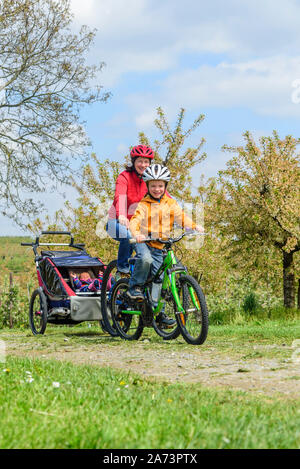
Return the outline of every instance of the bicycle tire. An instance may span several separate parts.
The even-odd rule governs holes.
[[[127,308],[128,304],[129,298],[125,296],[127,291],[129,287],[129,279],[121,279],[116,282],[112,289],[111,296],[111,311],[112,317],[114,324],[115,329],[120,337],[126,340],[138,340],[143,332],[144,327],[142,317],[141,315],[133,315],[121,313],[120,310]]]
[[[200,345],[204,343],[207,337],[208,331],[208,311],[204,294],[198,282],[191,276],[187,274],[180,277],[180,282],[182,286],[182,301],[185,313],[177,313],[178,323],[183,337],[187,343],[194,345]],[[192,299],[192,293],[195,297],[195,300]]]
[[[117,269],[117,260],[112,260],[107,266],[104,272],[101,288],[101,304],[102,320],[100,320],[100,324],[103,330],[108,333],[113,337],[117,337],[118,335],[111,318],[111,311],[110,300],[111,288],[108,292],[108,283],[113,270]]]
[[[31,296],[29,308],[29,323],[31,330],[34,335],[40,335],[44,334],[47,324],[47,317],[48,311],[47,300],[45,295],[41,288],[37,288],[32,294]],[[36,303],[37,297],[39,297],[39,301],[37,305]]]
[[[178,322],[177,315],[175,314],[176,310],[176,306],[172,294],[169,288],[165,293],[165,298],[164,300],[165,304],[165,308],[163,312],[169,317],[170,317],[176,321],[176,323],[173,328],[167,328],[163,327],[163,324],[158,321],[156,317],[153,320],[153,327],[156,333],[165,340],[174,340],[180,335],[181,331]]]

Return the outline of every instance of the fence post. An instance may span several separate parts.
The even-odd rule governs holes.
[[[12,299],[10,299],[9,312],[9,325],[10,329],[13,328],[13,324],[12,309],[13,306]],[[12,293],[13,283],[13,274],[14,273],[10,272],[9,277],[10,293]]]

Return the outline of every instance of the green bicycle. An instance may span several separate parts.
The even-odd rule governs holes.
[[[126,294],[129,287],[129,279],[121,279],[112,287],[110,303],[112,319],[115,329],[120,337],[127,340],[138,340],[143,332],[144,327],[153,327],[158,334],[166,340],[176,338],[181,334],[187,343],[195,345],[203,344],[207,338],[208,328],[208,312],[204,294],[198,282],[188,273],[185,267],[177,262],[172,245],[191,233],[185,232],[176,238],[167,240],[155,239],[160,242],[164,244],[164,257],[162,265],[153,277],[149,277],[143,287],[144,295],[144,300],[133,300]],[[152,298],[151,291],[152,285],[159,282],[162,273],[163,275],[161,290],[156,308]],[[160,322],[160,317],[162,312],[175,319],[174,324],[170,329],[166,329]],[[154,239],[145,239],[143,242],[153,241]],[[129,263],[134,263],[136,258],[132,258]]]

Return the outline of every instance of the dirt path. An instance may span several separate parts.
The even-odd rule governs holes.
[[[300,353],[296,356],[294,348],[285,344],[277,345],[252,345],[245,349],[242,355],[225,353],[214,346],[207,345],[203,347],[186,347],[182,344],[174,346],[169,342],[163,342],[159,344],[152,344],[150,339],[142,339],[133,343],[107,337],[92,336],[81,337],[81,342],[74,341],[71,333],[69,338],[64,336],[52,337],[30,337],[27,333],[17,334],[8,331],[0,333],[0,339],[5,342],[6,354],[36,358],[64,360],[78,364],[90,364],[101,367],[108,366],[125,371],[136,373],[145,378],[150,379],[162,380],[166,382],[188,382],[210,387],[220,387],[230,389],[240,390],[292,398],[300,398]],[[284,347],[284,355],[280,353]]]

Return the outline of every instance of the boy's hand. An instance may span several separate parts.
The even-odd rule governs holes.
[[[135,238],[137,243],[141,243],[142,241],[146,239],[145,235],[140,234],[139,236],[138,234]]]

